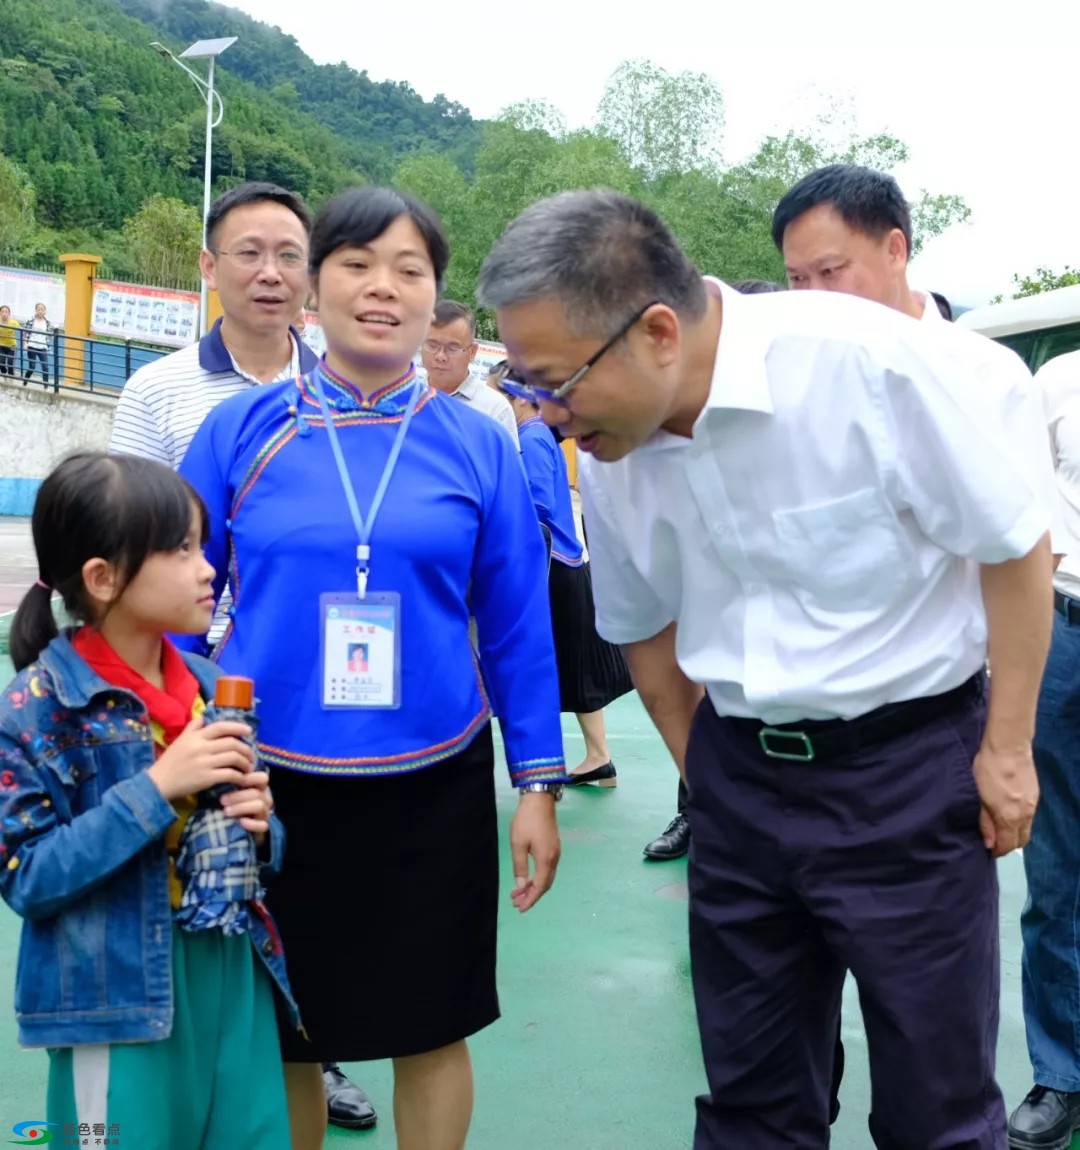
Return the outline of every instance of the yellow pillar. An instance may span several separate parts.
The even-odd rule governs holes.
[[[561,445],[566,459],[570,484],[572,488],[577,486],[577,463],[576,440],[570,439],[562,441]]]
[[[63,342],[63,364],[53,365],[59,379],[62,365],[64,383],[85,384],[85,340],[89,337],[92,311],[93,283],[97,266],[103,261],[101,256],[83,253],[66,253],[58,255],[59,262],[65,266],[65,305],[64,334],[67,338]]]
[[[218,292],[212,289],[208,291],[207,314],[207,322],[208,330],[213,327],[214,323],[223,315],[223,310]]]

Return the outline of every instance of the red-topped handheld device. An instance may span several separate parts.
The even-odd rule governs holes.
[[[254,681],[244,676],[224,675],[216,681],[213,704],[206,709],[205,722],[227,721],[244,723],[254,731],[256,727]],[[200,805],[219,807],[221,795],[235,787],[224,785],[210,788],[200,794]],[[248,740],[253,745],[254,737]]]

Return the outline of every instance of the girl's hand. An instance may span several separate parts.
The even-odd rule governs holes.
[[[254,835],[257,842],[260,846],[269,828],[269,818],[273,808],[273,800],[269,787],[269,775],[264,771],[254,770],[245,779],[243,788],[225,793],[221,799],[222,808],[229,817],[238,818],[242,827]]]
[[[202,717],[192,720],[181,735],[169,746],[147,772],[166,800],[171,801],[182,796],[195,795],[216,785],[251,786],[249,780],[254,767],[254,750],[243,740],[253,733],[244,723],[222,721],[205,725]]]

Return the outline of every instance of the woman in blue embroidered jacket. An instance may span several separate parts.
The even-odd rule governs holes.
[[[260,687],[260,758],[271,765],[277,811],[287,829],[286,861],[268,896],[287,948],[290,978],[310,1041],[281,1028],[295,1150],[320,1148],[326,1123],[319,1062],[394,1058],[396,1130],[400,1150],[460,1150],[472,1115],[472,1074],[465,1039],[498,1018],[495,976],[498,864],[490,714],[500,715],[511,781],[522,792],[511,830],[516,907],[526,911],[551,885],[560,850],[553,806],[565,777],[543,541],[513,442],[495,423],[416,381],[412,360],[426,333],[450,254],[440,223],[426,206],[389,189],[361,188],[342,193],[315,222],[311,245],[312,291],[328,351],[316,372],[286,385],[266,385],[220,405],[205,421],[180,468],[211,509],[208,559],[228,574],[234,601],[232,622],[215,655],[223,669],[243,668]],[[363,912],[356,945],[342,945],[342,922],[329,908],[347,906],[351,890]],[[470,608],[477,620],[485,678],[481,677],[469,639]]]

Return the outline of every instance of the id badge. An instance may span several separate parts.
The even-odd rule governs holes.
[[[354,594],[327,593],[320,596],[321,668],[321,705],[323,709],[398,709],[401,704],[401,677],[400,596],[395,593],[369,593],[362,601]]]

